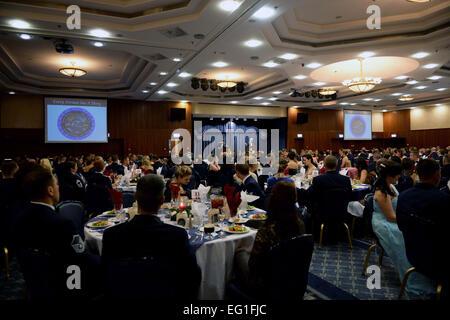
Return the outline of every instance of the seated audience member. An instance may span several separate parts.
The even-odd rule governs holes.
[[[157,171],[159,168],[163,168],[161,170],[161,174],[164,175],[165,175],[167,169],[164,163],[157,155],[153,155],[152,158],[153,163],[154,173],[157,173]]]
[[[60,195],[61,201],[71,200],[83,202],[85,199],[85,195],[86,185],[84,181],[78,173],[78,167],[76,162],[72,161],[67,161],[60,182]]]
[[[414,171],[414,161],[409,158],[403,158],[401,162],[402,172],[396,186],[397,191],[400,193],[409,188],[413,187],[416,183],[417,176]]]
[[[142,257],[151,257],[152,263],[161,265],[165,269],[170,268],[170,274],[162,281],[164,288],[168,288],[167,292],[153,291],[161,288],[142,288],[149,296],[164,299],[172,298],[187,299],[196,299],[201,279],[201,271],[197,264],[195,255],[189,243],[186,231],[182,228],[163,223],[156,214],[164,202],[164,182],[158,175],[147,175],[138,180],[136,194],[138,212],[131,221],[106,230],[103,236],[102,264],[106,267],[113,262],[125,260],[129,261],[134,259],[142,261]],[[130,290],[132,291],[139,287],[139,283],[130,283]],[[149,274],[148,277],[160,277],[160,274]],[[126,298],[134,292],[124,292]],[[134,300],[146,297],[133,297]]]
[[[172,194],[172,189],[175,190],[174,187],[179,190],[178,196],[186,196],[191,197],[191,190],[188,186],[190,182],[192,174],[192,170],[190,167],[182,165],[184,166],[178,166],[176,167],[173,180],[167,182],[164,194],[166,201],[169,202],[172,200],[176,200],[178,199],[173,199]]]
[[[57,214],[54,207],[59,201],[59,187],[56,178],[47,170],[43,168],[37,168],[26,174],[22,183],[24,191],[31,203],[28,210],[21,217],[14,235],[14,241],[18,249],[19,262],[25,270],[39,266],[29,265],[23,260],[25,251],[38,249],[41,254],[50,257],[53,261],[54,273],[43,275],[42,281],[48,281],[54,284],[46,290],[51,290],[51,297],[40,297],[53,299],[74,298],[89,298],[89,283],[93,276],[91,272],[95,267],[89,263],[95,262],[86,254],[83,241],[72,222]],[[71,265],[77,265],[82,269],[81,290],[69,290],[67,286],[67,267]]]
[[[447,295],[449,288],[449,280],[448,271],[450,267],[450,260],[448,257],[448,248],[450,244],[447,234],[448,231],[450,206],[450,194],[439,191],[438,187],[440,180],[440,171],[439,164],[434,160],[430,159],[420,160],[417,169],[419,177],[419,182],[413,187],[401,193],[398,199],[397,210],[397,216],[398,226],[403,234],[408,260],[414,266],[421,272],[441,283]]]
[[[110,194],[108,189],[112,189],[112,184],[110,178],[102,174],[105,168],[105,164],[103,160],[99,159],[94,161],[94,174],[89,178],[87,182],[86,195],[86,209],[89,215],[93,213],[97,215],[114,208],[114,205]]]
[[[154,169],[149,159],[143,159],[142,162],[141,168],[144,175],[146,175],[154,173]]]
[[[266,257],[271,247],[283,241],[305,233],[305,227],[297,211],[296,205],[297,201],[297,193],[294,183],[287,181],[280,181],[273,187],[270,199],[268,203],[267,214],[268,218],[258,230],[254,244],[251,253],[240,248],[236,249],[235,264],[237,277],[250,294],[257,297],[264,285],[263,281]]]
[[[379,152],[375,152],[373,155],[371,160],[369,160],[368,166],[368,170],[369,174],[374,173],[373,175],[376,176],[376,165],[377,161],[381,159],[381,154]]]
[[[432,147],[428,156],[428,158],[432,158],[434,160],[439,161],[439,158],[436,147]]]
[[[50,173],[53,173],[53,169],[51,164],[48,158],[44,158],[40,160],[39,165],[44,168],[50,171]]]
[[[444,157],[446,154],[447,153],[445,149],[439,149],[438,154],[438,160],[437,160],[439,163],[440,167],[443,167],[444,166],[443,161]]]
[[[406,255],[405,245],[403,235],[397,224],[397,216],[396,214],[398,197],[398,192],[393,185],[397,182],[401,172],[401,166],[397,163],[391,160],[383,160],[378,163],[377,168],[379,177],[375,184],[375,191],[373,203],[374,209],[372,217],[372,227],[374,232],[388,256],[390,257],[401,281],[405,273],[411,266]],[[409,278],[406,288],[408,292],[419,295],[436,293],[436,288],[430,280],[424,276],[418,273],[412,273]]]
[[[124,175],[124,166],[119,164],[119,159],[117,155],[113,155],[112,158],[112,163],[106,167],[107,172],[108,171],[110,170],[115,174],[120,175]]]
[[[122,165],[124,169],[124,173],[125,171],[126,170],[130,170],[130,161],[128,156],[125,156],[123,159]]]
[[[287,160],[280,158],[279,162],[278,173],[271,177],[267,179],[267,193],[270,193],[272,189],[278,182],[283,181],[288,181],[294,184],[294,180],[284,174],[284,172],[287,166]]]
[[[86,157],[85,162],[86,160],[84,168],[83,166],[83,171],[82,173],[86,181],[88,181],[91,176],[95,173],[94,165],[95,157],[93,154],[90,154]]]
[[[258,208],[264,209],[265,205],[264,200],[265,202],[265,196],[263,191],[260,186],[252,176],[250,175],[249,166],[248,164],[236,164],[236,174],[239,179],[242,180],[242,184],[237,189],[237,191],[244,191],[248,194],[258,196],[260,198],[250,203],[249,204],[254,206]]]
[[[368,167],[367,163],[364,158],[359,157],[355,159],[355,166],[357,169],[357,175],[355,179],[360,181],[363,184],[371,184],[372,180],[371,179],[372,176],[368,174]]]
[[[443,165],[441,169],[441,181],[439,187],[442,188],[447,186],[448,182],[450,179],[450,153],[446,153],[443,159]]]
[[[295,175],[302,166],[302,164],[297,158],[297,154],[295,150],[291,150],[288,154],[288,163],[287,168],[289,175]]]
[[[337,168],[338,171],[344,168],[346,168],[351,167],[351,163],[347,156],[348,152],[342,149],[339,149],[339,156]]]
[[[212,155],[208,157],[209,163],[209,168],[207,184],[210,186],[215,187],[221,186],[220,183],[220,173],[221,167],[219,164],[219,160],[218,156],[214,156]]]
[[[249,165],[249,172],[251,177],[257,182],[258,182],[258,177],[255,171],[256,171],[255,168],[257,165],[253,164],[253,165],[248,162],[251,160],[249,160],[249,157],[245,157],[245,162],[250,164]],[[242,186],[243,182],[238,176],[235,172],[233,176],[234,183],[235,183]],[[253,156],[253,161],[257,161],[256,160]],[[227,183],[231,185],[233,182],[231,183]]]
[[[317,167],[314,165],[312,156],[309,154],[305,154],[302,158],[303,166],[304,164],[305,174],[307,176],[311,176],[316,169],[317,171]]]

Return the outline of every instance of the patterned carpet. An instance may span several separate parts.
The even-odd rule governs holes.
[[[344,242],[333,244],[325,244],[320,250],[316,242],[310,269],[308,287],[304,299],[307,300],[396,300],[400,286],[400,281],[389,257],[384,256],[381,271],[381,289],[368,289],[366,283],[367,277],[362,275],[362,266],[370,243],[368,241],[354,240],[352,251],[349,247],[348,243]],[[24,298],[24,282],[23,277],[18,267],[17,261],[13,256],[10,266],[11,278],[6,280],[4,268],[0,268],[0,300],[20,300]],[[378,264],[378,252],[373,251],[368,265]],[[405,292],[403,300],[416,299],[423,300],[423,297],[414,296]]]

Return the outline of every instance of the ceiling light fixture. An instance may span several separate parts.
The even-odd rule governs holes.
[[[403,94],[401,93],[393,93],[392,96],[400,96]]]
[[[430,69],[432,69],[438,66],[439,65],[435,63],[431,63],[431,64],[424,65],[423,68]]]
[[[414,89],[422,90],[423,89],[427,88],[427,86],[416,86],[418,87],[414,87]]]
[[[217,85],[222,88],[232,88],[236,86],[237,84],[236,82],[228,80],[228,79],[224,80],[218,80],[218,81]]]
[[[285,54],[284,54],[281,56],[279,57],[286,60],[292,60],[298,57],[298,55],[297,54],[287,53]]]
[[[317,83],[313,83],[313,85],[318,86],[322,86],[326,84],[326,82],[315,82]]]
[[[157,83],[155,82],[150,82],[150,85],[153,86],[157,85]]]
[[[85,70],[75,67],[75,62],[71,62],[72,67],[68,67],[62,68],[59,69],[59,72],[69,77],[80,77],[88,73]]]
[[[229,103],[235,104],[239,101],[232,101]],[[222,120],[223,120],[223,119],[222,118]]]
[[[157,93],[162,95],[167,93],[167,91],[163,90],[159,90]]]
[[[432,77],[428,77],[427,79],[432,80],[437,80],[442,78],[442,76],[430,76]]]
[[[9,91],[10,96],[11,95],[14,95],[16,93],[13,91]]]
[[[417,53],[416,53],[410,56],[413,58],[417,59],[421,59],[428,56],[430,54],[426,52],[419,52]]]
[[[262,43],[261,41],[253,39],[250,40],[245,42],[245,45],[249,47],[257,47],[261,45]]]
[[[296,79],[301,80],[307,78],[307,76],[303,75],[298,75],[293,77]]]
[[[254,17],[258,19],[265,19],[270,17],[274,15],[275,14],[275,10],[269,7],[266,6],[261,8],[253,14],[253,18]]]
[[[150,91],[148,90],[142,90],[142,93],[148,93]]]
[[[274,67],[278,66],[279,64],[276,63],[272,61],[269,61],[265,63],[264,62],[263,66],[271,68]]]
[[[220,61],[213,63],[212,66],[217,67],[224,67],[228,66],[228,64],[222,61]]]
[[[160,72],[160,75],[164,76],[168,74],[167,72]]]
[[[26,29],[30,27],[30,24],[27,22],[22,20],[18,20],[17,19],[9,21],[9,25],[15,28],[20,29]]]
[[[93,45],[97,47],[102,47],[105,45],[101,42],[94,42]]]
[[[372,98],[366,98],[362,100],[366,101],[371,101],[375,99]]]
[[[185,72],[183,72],[178,75],[178,76],[184,78],[192,76],[190,75],[192,74]]]
[[[173,58],[172,61],[177,62],[179,62],[183,59],[179,58]]]
[[[424,3],[432,1],[430,0],[407,0],[408,2],[419,3]]]
[[[270,103],[268,102],[265,102],[261,103],[261,105],[270,105]]]
[[[278,99],[276,97],[272,97],[268,99],[271,101],[274,101]]]
[[[29,40],[33,37],[31,35],[27,34],[20,34],[19,37],[24,40]]]
[[[238,8],[241,4],[240,2],[232,0],[227,0],[219,3],[219,7],[223,10],[225,11],[232,12]]]
[[[314,63],[311,63],[305,66],[312,69],[313,69],[317,68],[323,65],[321,64],[316,62],[312,62]]]
[[[438,88],[440,89],[436,89],[436,91],[444,91],[448,89],[446,88]]]
[[[374,56],[375,54],[374,52],[366,51],[367,52],[362,52],[361,54],[357,55],[362,58],[368,58]]]
[[[403,76],[398,76],[394,78],[398,80],[403,80],[408,78],[408,76],[402,75]]]
[[[349,89],[357,93],[362,93],[367,92],[373,89],[376,85],[381,83],[381,78],[365,77],[363,75],[363,63],[364,59],[363,58],[359,58],[360,66],[360,76],[359,78],[355,78],[351,80],[344,80],[343,85],[347,86]]]
[[[254,97],[253,99],[258,100],[262,100],[263,98],[264,97],[256,96],[258,97]]]
[[[403,95],[405,96],[401,96],[398,100],[403,101],[410,101],[414,99],[411,95]]]
[[[413,85],[418,83],[418,81],[414,80],[410,81],[407,81],[406,84]]]
[[[174,87],[179,85],[176,83],[170,82],[168,83],[167,84],[168,87]]]
[[[271,93],[274,93],[272,94],[278,95],[282,93],[281,91],[276,91]]]
[[[94,29],[90,31],[90,34],[93,36],[101,38],[105,38],[110,36],[110,33],[108,31],[101,29]]]

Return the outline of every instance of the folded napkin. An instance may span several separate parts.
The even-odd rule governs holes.
[[[241,202],[240,194],[237,192],[235,192],[236,188],[232,186],[226,185],[224,187],[224,193],[226,197],[229,210],[230,210],[230,216],[233,217],[236,215],[239,206]]]
[[[251,195],[247,194],[247,192],[243,191],[241,191],[240,194],[241,204],[240,202],[239,210],[244,212],[247,210],[248,204],[254,201],[259,199],[259,196]]]
[[[356,217],[362,217],[363,215],[363,211],[365,207],[358,201],[350,201],[348,204],[348,206],[347,211],[352,215]]]
[[[161,167],[156,170],[157,175],[161,175],[161,174],[163,167]]]
[[[177,199],[180,191],[180,186],[178,186],[174,184],[170,183],[169,186],[171,190],[172,194],[172,200],[173,200]]]
[[[339,174],[346,176],[347,176],[348,169],[347,171],[347,169],[343,169],[339,171]]]
[[[201,201],[205,202],[207,200],[207,196],[209,192],[211,187],[210,186],[206,187],[202,184],[200,184],[198,188],[199,193]]]
[[[119,191],[112,189],[108,189],[109,192],[114,203],[114,205],[116,209],[120,209],[122,207],[123,201],[123,193]]]

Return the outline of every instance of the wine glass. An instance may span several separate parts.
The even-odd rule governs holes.
[[[219,209],[219,213],[218,216],[219,220],[219,224],[220,228],[223,228],[224,226],[225,212],[221,209]]]
[[[212,239],[211,234],[215,231],[215,227],[214,224],[210,223],[208,223],[204,225],[204,231],[208,238],[208,239]]]

